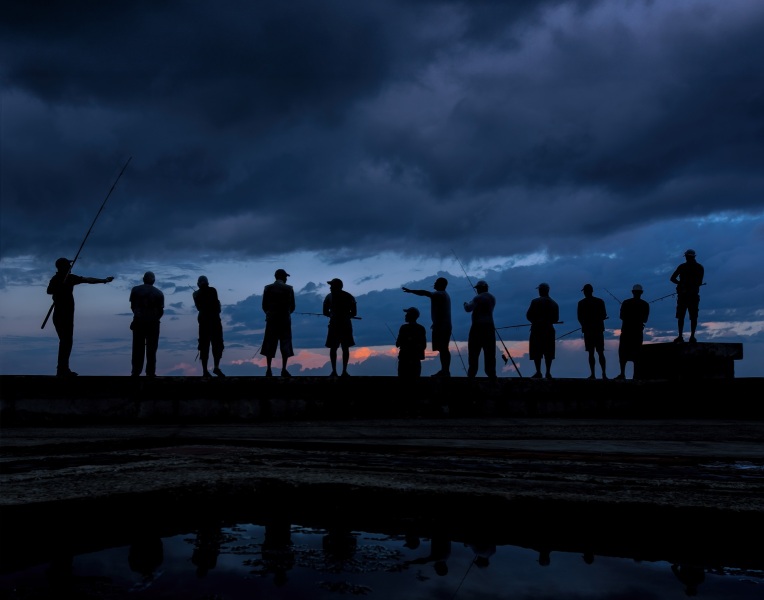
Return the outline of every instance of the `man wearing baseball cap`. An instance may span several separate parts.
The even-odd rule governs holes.
[[[405,317],[405,323],[400,327],[395,346],[399,348],[398,361],[398,376],[402,378],[417,378],[421,376],[421,363],[425,358],[425,352],[427,345],[426,329],[417,321],[421,312],[415,307],[404,309]]]
[[[224,348],[224,342],[221,315],[221,305],[216,288],[209,285],[209,279],[204,275],[200,275],[197,281],[198,289],[192,292],[192,297],[198,312],[197,318],[198,324],[198,349],[204,378],[210,378],[208,367],[209,357],[211,347],[213,359],[213,373],[220,378],[225,376],[219,366]]]
[[[622,324],[618,350],[620,367],[620,373],[615,379],[622,380],[626,378],[625,373],[627,362],[637,362],[643,341],[643,330],[649,316],[650,308],[649,303],[642,299],[643,287],[639,284],[635,284],[632,289],[632,297],[622,301],[620,309],[620,317]]]
[[[678,336],[674,341],[682,344],[685,314],[688,314],[691,328],[689,342],[696,343],[695,335],[697,326],[699,307],[699,288],[703,285],[704,267],[696,259],[696,252],[692,249],[687,249],[684,254],[685,262],[679,265],[670,277],[670,281],[676,285],[677,295],[676,316],[678,323]]]
[[[325,346],[330,349],[331,377],[337,377],[337,351],[341,346],[342,352],[342,377],[349,377],[348,368],[351,347],[355,345],[353,333],[352,319],[357,317],[357,305],[355,297],[343,289],[343,281],[336,277],[327,282],[330,287],[330,292],[325,296],[322,307],[322,314],[329,318],[327,335]]]
[[[266,323],[263,341],[260,354],[266,357],[266,377],[272,377],[272,360],[276,353],[278,347],[280,347],[282,362],[281,377],[291,377],[287,369],[288,359],[294,355],[292,342],[291,315],[295,309],[295,297],[293,287],[287,284],[285,280],[290,276],[285,270],[280,268],[275,271],[274,275],[275,281],[265,286],[262,299],[262,308],[265,313]]]
[[[432,338],[432,350],[439,353],[441,370],[432,377],[450,377],[451,354],[449,347],[452,333],[451,301],[447,290],[448,280],[444,277],[438,277],[435,281],[433,286],[435,291],[402,287],[403,292],[429,297],[431,302]]]
[[[73,294],[73,287],[82,283],[93,284],[101,283],[105,284],[113,281],[114,277],[110,276],[103,279],[76,275],[70,272],[73,262],[62,256],[55,263],[57,271],[50,280],[47,289],[47,294],[52,295],[54,304],[52,320],[59,340],[57,371],[57,376],[62,377],[77,376],[77,372],[70,371],[69,362],[73,344],[73,336],[75,304]]]
[[[534,363],[536,371],[531,378],[542,378],[541,367],[543,359],[545,369],[545,375],[546,379],[552,379],[551,366],[556,354],[555,349],[555,331],[554,324],[559,321],[559,305],[550,296],[550,285],[543,282],[537,286],[538,296],[532,300],[526,313],[526,318],[531,324],[529,335],[529,357]]]
[[[471,324],[468,336],[468,378],[474,378],[477,374],[480,355],[482,351],[484,372],[489,379],[493,380],[497,379],[496,364],[496,331],[493,318],[493,314],[496,303],[495,296],[488,291],[489,287],[486,281],[480,280],[473,286],[476,293],[472,300],[463,303],[464,310],[471,313]]]
[[[577,319],[581,326],[585,349],[588,354],[588,360],[590,371],[590,375],[588,379],[592,380],[596,379],[595,372],[595,352],[597,353],[602,373],[602,379],[607,379],[606,370],[606,360],[604,352],[604,336],[605,326],[604,321],[608,318],[604,300],[593,295],[593,286],[587,282],[581,290],[585,296],[577,303]]]

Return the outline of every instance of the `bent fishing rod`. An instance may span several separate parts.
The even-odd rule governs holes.
[[[511,360],[512,364],[521,379],[523,377],[520,371],[510,353],[507,347],[495,326],[494,325],[494,330],[496,335],[501,343],[506,353],[506,357],[503,353],[502,358],[505,364],[507,363],[507,359]],[[465,275],[469,284],[473,291],[476,291],[475,287],[472,282],[469,276],[461,262],[453,249],[451,250],[454,256],[461,268]]]
[[[63,281],[65,281],[71,272],[73,267],[77,260],[81,251],[93,228],[107,201],[115,187],[132,158],[130,156],[118,175],[103,201],[103,202],[88,230],[81,244],[64,277]],[[48,321],[55,306],[55,300],[54,300],[40,328],[44,329]]]

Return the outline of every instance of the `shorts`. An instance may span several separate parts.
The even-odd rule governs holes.
[[[543,358],[551,359],[555,359],[555,332],[553,328],[542,332],[531,332],[529,338],[529,358],[532,360],[539,360]]]
[[[285,321],[266,321],[266,325],[260,354],[267,357],[274,358],[279,344],[282,357],[290,357],[294,356],[292,341],[291,320]]]
[[[697,320],[699,312],[699,303],[700,299],[699,294],[678,294],[677,296],[676,319],[684,318],[686,312],[689,316],[690,320]]]
[[[625,361],[636,361],[639,357],[643,340],[643,331],[640,329],[633,331],[626,331],[622,330],[620,338],[618,351],[620,360]]]
[[[355,345],[353,334],[352,322],[349,321],[341,323],[333,323],[330,321],[326,338],[325,347],[335,349],[341,346],[344,347],[351,347]]]
[[[583,335],[585,351],[590,352],[595,351],[600,352],[604,351],[604,331],[596,331],[594,332],[588,332]]]

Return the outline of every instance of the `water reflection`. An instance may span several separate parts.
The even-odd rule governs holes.
[[[743,570],[718,565],[644,560],[595,554],[592,548],[564,549],[540,543],[530,547],[497,543],[487,530],[461,537],[454,534],[444,520],[408,524],[396,532],[355,531],[344,518],[331,518],[325,527],[292,523],[285,514],[276,513],[260,523],[226,523],[208,520],[189,532],[160,537],[158,530],[137,531],[131,544],[78,555],[54,554],[47,563],[0,575],[0,598],[8,600],[57,597],[64,594],[95,599],[146,598],[224,598],[232,600],[258,598],[335,598],[364,595],[388,598],[540,598],[575,599],[588,598],[629,600],[696,596],[712,600],[760,600],[764,591],[764,573],[760,570]]]

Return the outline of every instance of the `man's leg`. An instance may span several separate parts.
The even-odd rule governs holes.
[[[548,356],[545,356],[545,375],[547,379],[551,379],[552,378],[551,371],[552,360],[554,359]]]
[[[692,319],[692,317],[690,320],[691,330],[690,342],[695,342],[695,334],[697,326],[697,319]]]
[[[200,360],[203,371],[203,377],[209,377],[210,375],[208,368],[209,356],[209,340],[208,340],[200,336],[199,341],[199,347],[198,345]]]
[[[134,376],[139,376],[143,369],[145,350],[145,338],[142,330],[138,325],[134,325],[133,330],[132,357],[132,369],[131,374]]]
[[[281,377],[290,377],[291,375],[287,370],[287,365],[289,357],[288,353],[282,349],[281,357],[282,359],[282,366]]]
[[[347,368],[349,361],[349,346],[342,344],[342,376],[348,376]]]
[[[439,355],[440,359],[441,367],[441,372],[443,376],[450,375],[451,354],[450,350],[447,348],[440,351]]]
[[[594,355],[594,349],[588,351],[588,362],[590,369],[590,375],[589,379],[595,379],[595,365],[596,363]]]
[[[156,374],[156,360],[159,337],[159,323],[151,325],[146,337],[146,375],[153,378]]]
[[[496,344],[494,338],[494,334],[492,331],[490,340],[486,338],[483,349],[484,363],[484,368],[487,378],[496,379]]]
[[[56,318],[55,313],[53,323],[59,339],[59,344],[57,362],[57,374],[63,376],[70,374],[69,362],[73,344],[73,318],[63,317]]]
[[[602,379],[607,379],[606,372],[606,360],[604,350],[598,350],[599,359],[599,363],[602,371]],[[594,370],[592,366],[592,373],[594,373]]]
[[[533,360],[535,367],[535,372],[532,378],[540,378],[542,377],[541,368],[541,359],[540,357],[538,358],[534,358]]]
[[[337,376],[336,364],[337,362],[337,347],[331,347],[329,355],[330,355],[331,371],[331,376]]]

